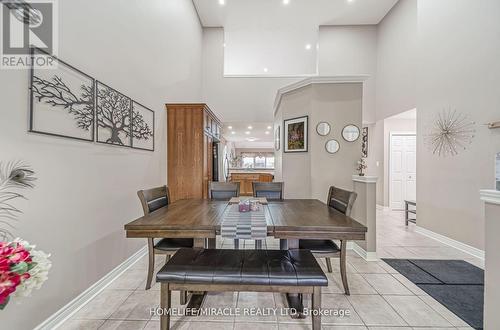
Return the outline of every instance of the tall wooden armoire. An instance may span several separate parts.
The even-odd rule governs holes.
[[[213,143],[218,142],[221,136],[222,124],[206,104],[167,104],[167,169],[168,185],[172,201],[189,198],[208,198],[208,185],[212,180],[213,152]]]

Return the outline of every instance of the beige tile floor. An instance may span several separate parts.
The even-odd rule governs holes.
[[[349,315],[324,317],[322,321],[324,329],[375,330],[389,329],[393,330],[404,329],[470,329],[468,325],[388,265],[384,261],[367,262],[349,250],[347,269],[351,295],[345,296],[342,289],[338,263],[334,260],[333,273],[327,273],[329,280],[329,286],[323,290],[322,300],[323,308],[336,309],[349,311]],[[67,321],[60,329],[159,329],[159,317],[150,315],[150,309],[159,306],[159,285],[155,284],[150,291],[144,291],[147,263],[147,259],[143,258]],[[377,211],[378,231],[378,253],[381,258],[409,258],[462,259],[484,268],[483,261],[415,232],[415,225],[405,226],[402,212],[384,211]],[[173,329],[233,329],[237,330],[284,329],[310,329],[310,319],[294,320],[287,316],[273,315],[256,317],[240,316],[227,316],[173,317]],[[242,292],[238,293],[208,293],[204,307],[256,307],[279,308],[285,306],[285,298],[282,294]],[[277,249],[279,245],[278,241],[270,239],[264,245],[269,249]],[[231,248],[233,243],[229,240],[218,240],[218,247]],[[245,248],[253,248],[253,241],[246,241],[239,244]],[[179,306],[179,294],[173,294],[173,306]],[[159,269],[164,262],[164,258],[158,258],[155,265]],[[305,296],[305,305],[310,305],[310,299]],[[326,267],[322,259],[320,263],[326,272]]]

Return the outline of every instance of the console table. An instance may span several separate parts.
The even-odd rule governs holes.
[[[417,214],[416,207],[417,206],[416,201],[412,200],[405,200],[405,224],[407,227],[409,222],[416,223],[416,214]],[[410,214],[412,214],[415,216],[414,218],[410,218]],[[410,207],[411,206],[414,208],[410,209]]]

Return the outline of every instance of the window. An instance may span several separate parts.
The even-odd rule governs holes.
[[[249,153],[242,153],[242,168],[249,168],[274,169],[274,153],[263,153],[259,154]]]
[[[266,158],[263,156],[256,156],[254,159],[255,168],[265,168],[266,166]]]
[[[274,168],[274,163],[275,157],[273,156],[275,155],[266,157],[266,166],[264,167],[269,168]]]
[[[245,168],[253,168],[254,166],[254,157],[248,156],[243,156],[242,161],[244,169]]]

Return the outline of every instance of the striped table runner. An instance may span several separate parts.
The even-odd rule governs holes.
[[[259,211],[244,212],[239,212],[238,204],[228,205],[228,206],[224,214],[221,226],[221,236],[225,238],[238,239],[243,239],[262,240],[267,238],[267,224],[265,212],[262,206],[261,206]]]

